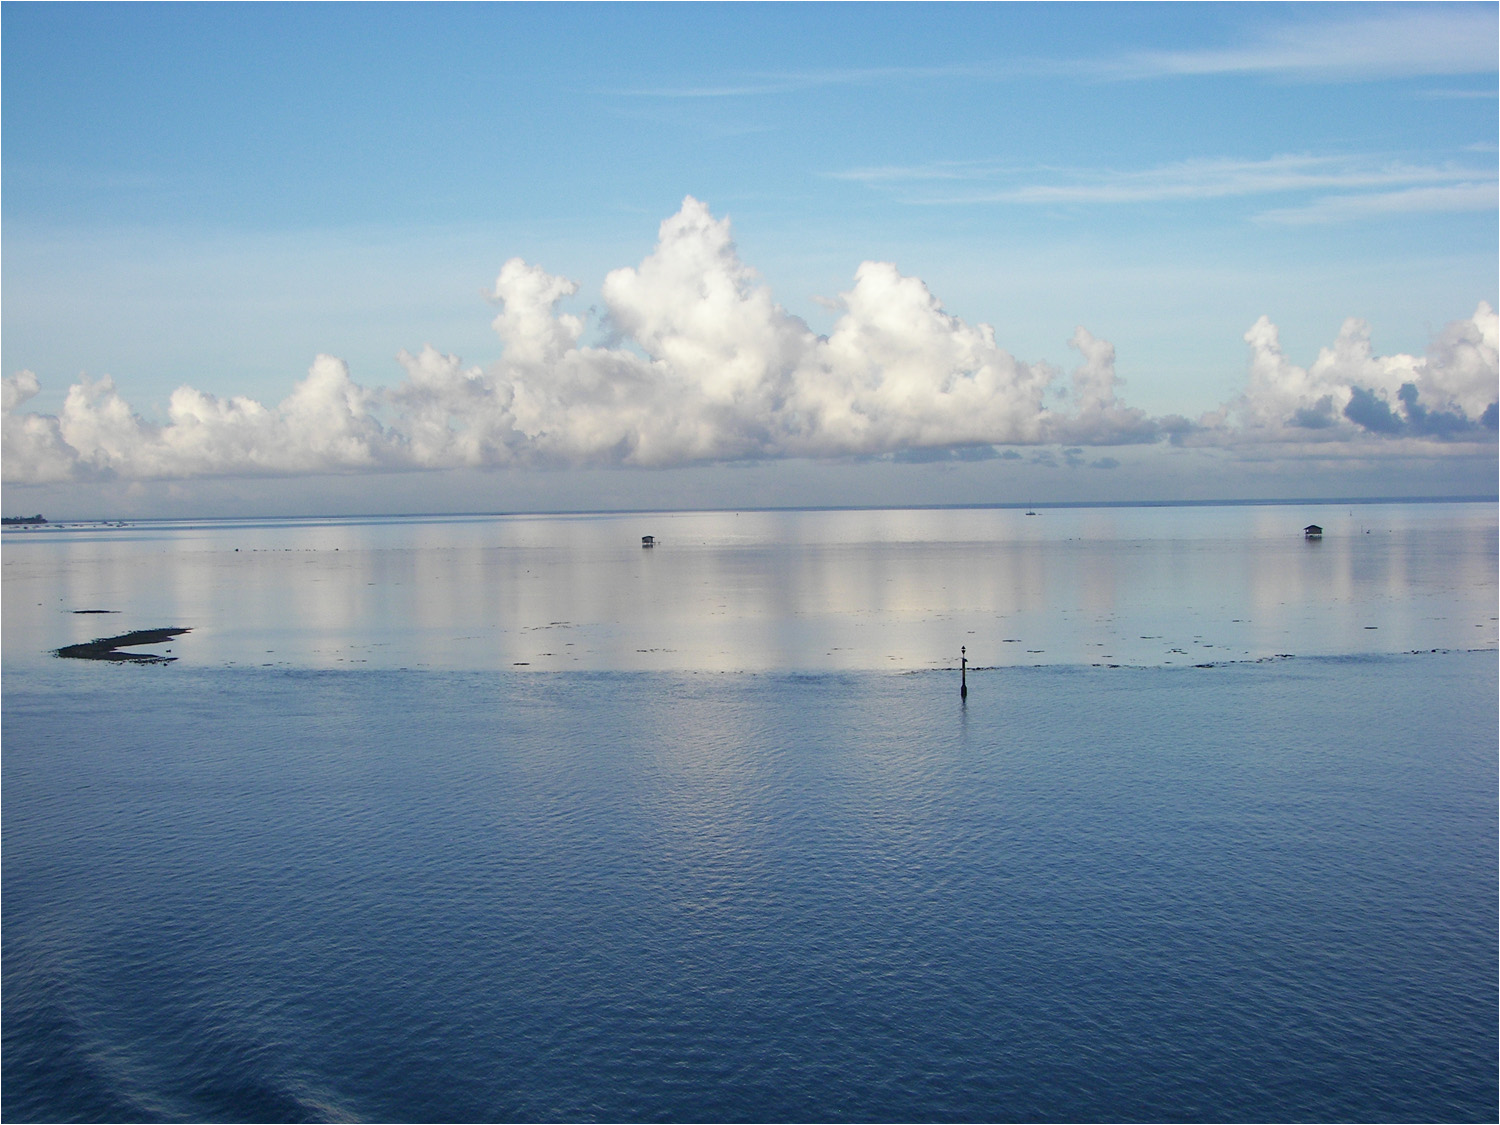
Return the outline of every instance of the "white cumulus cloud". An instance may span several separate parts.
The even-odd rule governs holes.
[[[1048,363],[1020,361],[997,343],[992,327],[951,316],[923,282],[888,263],[865,261],[835,303],[837,319],[825,337],[776,303],[769,289],[739,257],[728,224],[691,196],[660,228],[657,246],[637,267],[612,270],[603,281],[597,319],[560,311],[580,286],[517,258],[503,264],[493,288],[500,359],[479,367],[429,346],[397,355],[406,379],[391,388],[362,386],[339,358],[321,355],[283,401],[270,407],[243,395],[222,399],[184,385],[172,394],[164,421],[137,415],[108,377],[75,383],[56,417],[22,410],[41,386],[35,374],[24,370],[3,380],[3,479],[22,484],[105,478],[136,480],[471,467],[611,465],[665,466],[773,457],[988,456],[996,445],[1067,445],[1081,464],[1079,448],[1173,439],[1220,444],[1338,438],[1376,443],[1392,435],[1493,440],[1496,390],[1496,315],[1487,305],[1441,332],[1426,356],[1373,356],[1364,322],[1351,321],[1308,368],[1283,356],[1275,326],[1264,317],[1250,329],[1251,368],[1246,394],[1200,423],[1153,418],[1121,401],[1113,345],[1079,326],[1069,343],[1081,357],[1070,377]]]
[[[1248,387],[1244,395],[1206,423],[1223,440],[1328,440],[1368,434],[1447,438],[1495,433],[1497,385],[1500,380],[1500,319],[1489,305],[1481,301],[1472,317],[1446,325],[1424,356],[1373,354],[1368,323],[1355,317],[1345,321],[1332,345],[1321,349],[1314,362],[1304,368],[1290,361],[1282,351],[1278,329],[1264,315],[1244,334],[1251,353]]]

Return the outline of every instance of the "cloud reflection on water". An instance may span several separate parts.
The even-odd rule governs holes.
[[[824,671],[952,667],[963,644],[974,666],[1114,663],[1150,666],[1245,658],[1496,646],[1496,510],[1490,504],[1048,510],[1033,518],[1013,510],[702,513],[160,524],[5,534],[4,591],[5,661],[25,660],[89,637],[98,620],[71,614],[77,608],[114,609],[121,628],[191,625],[178,654],[198,664],[572,670]],[[1326,528],[1322,542],[1304,542],[1299,528],[1315,520]],[[659,547],[643,551],[640,535],[656,534]]]

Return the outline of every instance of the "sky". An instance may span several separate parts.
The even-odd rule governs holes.
[[[114,517],[1494,495],[1497,475],[1497,8],[1496,4],[620,5],[27,4],[0,6],[0,350],[4,512]]]

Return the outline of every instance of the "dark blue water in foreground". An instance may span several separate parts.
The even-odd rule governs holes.
[[[946,674],[745,675],[326,672],[55,665],[6,675],[3,719],[4,1111],[5,1119],[378,1120],[1494,1120],[1497,1115],[1496,655],[1491,653],[1286,661],[1199,669],[1015,669],[976,674],[965,710]]]

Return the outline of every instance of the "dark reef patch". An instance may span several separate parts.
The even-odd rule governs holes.
[[[159,644],[191,630],[183,626],[132,631],[125,634],[62,647],[56,650],[56,656],[66,658],[141,663],[165,663],[173,661],[177,657],[122,651],[128,647]]]

